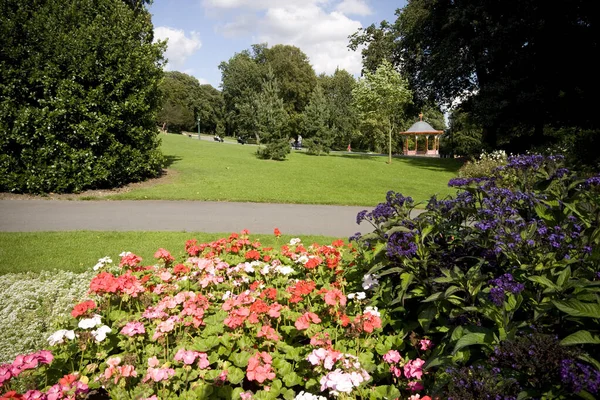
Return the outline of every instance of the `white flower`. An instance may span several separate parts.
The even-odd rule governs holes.
[[[296,400],[326,400],[326,398],[322,396],[318,396],[307,392],[302,391],[293,399]]]
[[[124,257],[132,254],[131,252],[127,251],[125,252],[123,252],[119,254],[120,257]]]
[[[378,313],[378,309],[377,307],[373,307],[369,306],[367,308],[366,306],[364,313],[366,314],[368,313],[378,317],[382,316],[381,315],[379,311]]]
[[[91,318],[82,319],[78,324],[79,328],[84,329],[90,329],[95,327],[101,324],[101,316],[96,314]]]
[[[294,271],[292,267],[288,266],[277,266],[275,269],[277,272],[283,275],[288,275],[294,273]]]
[[[305,255],[303,255],[299,257],[296,261],[298,263],[305,264],[310,259]]]
[[[245,264],[244,262],[244,271],[247,273],[253,273],[255,272],[254,268],[251,264],[246,262]]]
[[[97,270],[102,268],[109,264],[112,264],[113,261],[112,260],[110,257],[106,256],[98,260],[98,263],[93,267],[94,271],[98,271]]]
[[[350,293],[347,295],[348,299],[352,299],[356,298],[356,300],[362,300],[366,298],[366,294],[363,292],[357,292],[355,293]]]
[[[232,296],[232,293],[230,291],[226,291],[224,295],[222,296],[222,300],[226,300]]]
[[[268,275],[270,271],[270,264],[269,266],[268,264],[264,266],[260,271],[261,274],[264,275]]]
[[[289,245],[293,246],[298,244],[301,243],[301,239],[299,238],[292,238],[289,243]]]
[[[75,334],[73,330],[66,330],[62,329],[64,330],[59,330],[54,333],[47,339],[50,345],[55,346],[53,345],[65,343],[64,342],[65,337],[66,338],[70,340],[72,340],[75,338]]]
[[[375,287],[379,285],[379,280],[378,282],[377,276],[368,274],[367,274],[363,277],[363,281],[362,286],[364,290],[368,290]]]
[[[91,333],[97,342],[101,342],[106,339],[106,335],[111,332],[111,328],[105,325],[101,325],[98,329],[91,331]]]

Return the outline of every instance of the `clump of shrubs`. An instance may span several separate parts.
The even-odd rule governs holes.
[[[502,150],[496,150],[490,153],[482,152],[479,157],[479,158],[473,161],[468,161],[459,169],[459,176],[466,178],[478,178],[490,176],[497,167],[505,165],[507,162],[507,154]]]

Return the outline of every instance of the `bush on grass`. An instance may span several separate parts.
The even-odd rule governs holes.
[[[474,398],[571,398],[575,393],[583,398],[594,398],[600,388],[600,335],[599,274],[600,248],[600,176],[581,181],[562,166],[562,157],[528,155],[508,158],[507,163],[485,178],[457,178],[450,181],[450,185],[462,189],[456,197],[445,200],[431,199],[424,213],[413,219],[407,218],[414,205],[411,199],[393,192],[388,193],[386,202],[379,205],[371,212],[361,212],[357,219],[370,221],[376,227],[373,233],[354,236],[362,256],[356,261],[365,274],[378,276],[380,285],[372,297],[373,305],[388,310],[391,325],[398,331],[414,331],[419,336],[428,336],[438,345],[424,368],[436,376],[429,392],[457,399]]]
[[[269,142],[264,146],[258,147],[256,154],[258,158],[263,159],[270,159],[278,161],[283,161],[290,152],[290,146],[288,141],[284,139],[280,139]]]
[[[506,164],[507,160],[507,156],[505,152],[501,150],[497,150],[490,153],[482,152],[477,160],[467,162],[459,169],[459,176],[465,178],[474,178],[487,177],[491,176],[496,168]]]

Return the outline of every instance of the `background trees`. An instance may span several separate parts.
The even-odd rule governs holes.
[[[155,123],[155,113],[159,104],[158,84],[162,76],[162,44],[153,44],[153,32],[149,14],[141,3],[116,0],[42,0],[27,2],[16,0],[0,1],[0,33],[3,43],[0,49],[0,162],[0,190],[16,192],[61,192],[80,191],[86,188],[115,186],[158,175],[163,167]]]
[[[598,50],[598,13],[594,11],[596,4],[591,0],[578,0],[559,4],[538,0],[512,0],[500,3],[477,0],[455,1],[409,0],[405,8],[397,12],[398,17],[394,24],[383,23],[379,28],[373,26],[357,33],[353,38],[353,45],[367,44],[367,48],[362,52],[366,70],[371,69],[375,60],[389,59],[405,73],[413,90],[421,101],[432,100],[448,105],[457,98],[463,98],[461,108],[473,124],[481,126],[483,142],[490,148],[503,147],[515,153],[556,141],[573,142],[573,137],[590,142],[590,138],[597,138],[600,127],[593,117],[596,103],[595,97],[600,87],[593,65],[586,60],[585,54],[595,54]]]

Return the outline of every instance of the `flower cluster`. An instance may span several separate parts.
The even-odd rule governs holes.
[[[517,294],[523,291],[525,287],[524,284],[516,282],[513,277],[511,273],[507,273],[499,277],[488,282],[491,286],[495,286],[490,289],[490,300],[497,306],[501,306],[505,300],[506,292],[509,292],[513,294]]]
[[[312,365],[329,372],[328,372],[320,379],[321,391],[329,390],[332,395],[336,396],[342,393],[351,393],[355,387],[359,387],[362,383],[367,381],[371,378],[367,371],[363,369],[357,357],[349,354],[344,354],[338,351],[331,349],[320,348],[313,350],[307,359]]]
[[[11,364],[4,364],[0,365],[0,387],[2,387],[5,383],[11,379],[19,376],[23,371],[37,368],[39,365],[46,364],[50,364],[54,358],[50,351],[43,350],[30,354],[17,356]]]
[[[423,374],[423,368],[425,361],[419,358],[412,360],[405,360],[397,350],[390,350],[383,356],[383,360],[390,365],[389,369],[395,379],[401,378],[404,372],[404,377],[409,380],[406,384],[409,389],[413,392],[422,390],[424,387],[421,381]],[[429,348],[430,342],[425,347]]]

